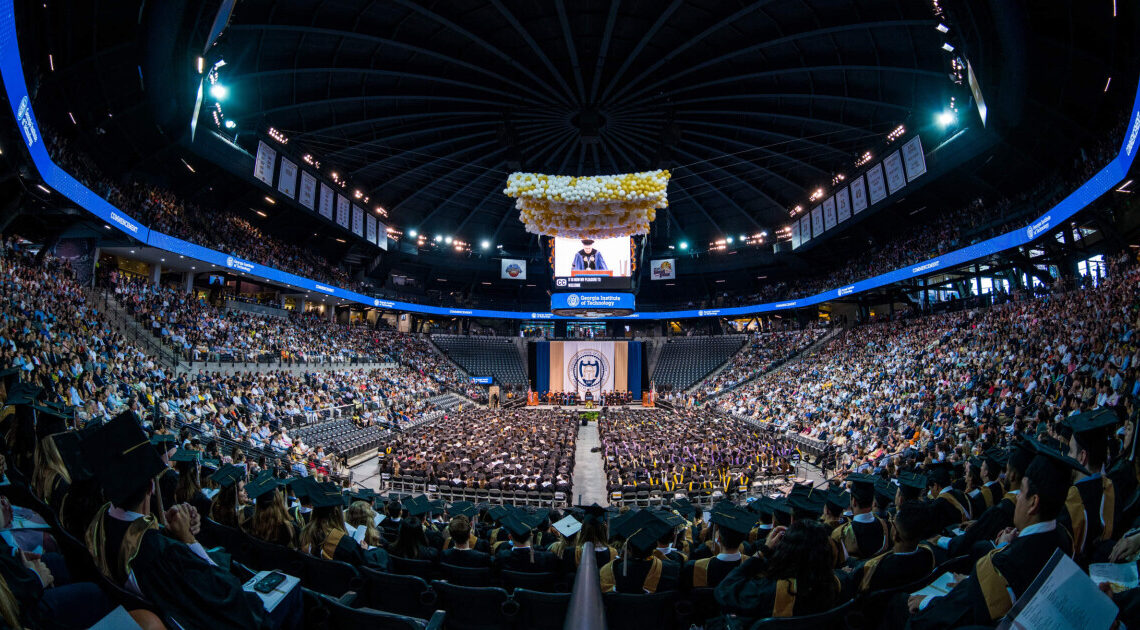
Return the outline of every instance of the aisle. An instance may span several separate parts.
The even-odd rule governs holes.
[[[585,426],[580,426],[576,444],[575,467],[573,473],[572,504],[590,505],[594,503],[604,506],[609,506],[606,487],[602,452],[591,452],[591,449],[601,446],[596,422],[592,422]]]

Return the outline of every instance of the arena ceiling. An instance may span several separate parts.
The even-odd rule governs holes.
[[[705,1],[459,1],[437,2],[350,0],[331,3],[240,1],[220,44],[238,128],[272,126],[365,189],[388,210],[395,224],[498,241],[525,238],[510,200],[501,195],[507,173],[518,170],[577,175],[617,173],[662,168],[672,169],[671,210],[655,223],[655,230],[697,240],[772,229],[786,223],[788,210],[837,173],[852,169],[857,157],[918,111],[925,118],[948,100],[948,60],[930,3],[892,0]]]

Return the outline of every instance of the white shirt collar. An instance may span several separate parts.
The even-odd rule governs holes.
[[[141,518],[145,518],[143,514],[138,513],[126,510],[113,506],[111,506],[106,513],[117,520],[128,522],[133,522]]]
[[[716,559],[721,561],[728,562],[735,562],[741,560],[742,555],[739,552],[731,554],[725,553],[721,553],[716,556]]]
[[[1019,538],[1035,534],[1046,533],[1052,531],[1056,528],[1056,520],[1050,520],[1033,524],[1021,530],[1018,535]]]
[[[873,513],[867,513],[859,514],[852,517],[852,522],[865,523],[873,523],[875,520]]]

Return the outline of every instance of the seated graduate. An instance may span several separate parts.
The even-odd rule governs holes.
[[[388,565],[388,556],[382,549],[374,548],[367,549],[347,534],[343,512],[346,497],[336,485],[330,482],[311,483],[306,493],[313,507],[309,523],[301,530],[299,550],[321,558],[345,562],[354,566],[367,566],[384,571]]]
[[[655,557],[682,565],[688,560],[686,554],[675,548],[678,535],[684,533],[678,529],[688,524],[685,519],[670,511],[660,510],[656,515],[670,525],[671,529],[662,534],[657,541],[653,554]]]
[[[844,597],[843,585],[833,569],[835,565],[835,547],[831,544],[826,527],[816,520],[797,520],[785,529],[777,526],[769,536],[767,557],[751,557],[729,573],[716,588],[715,597],[724,612],[752,619],[798,616],[823,612],[841,603]]]
[[[515,509],[502,519],[503,527],[508,533],[510,541],[501,545],[493,560],[496,570],[507,570],[519,572],[536,573],[557,572],[559,568],[558,560],[548,551],[537,549],[532,546],[532,534],[536,523],[528,519],[526,513],[521,510]]]
[[[356,528],[365,527],[364,542],[373,547],[381,547],[386,545],[379,528],[376,526],[377,514],[373,508],[371,502],[366,500],[354,500],[345,513],[345,522]]]
[[[1117,498],[1113,482],[1105,473],[1107,458],[1109,431],[1120,419],[1111,408],[1101,408],[1066,417],[1059,429],[1064,433],[1072,432],[1068,442],[1067,454],[1088,469],[1088,474],[1079,473],[1066,498],[1066,513],[1063,517],[1073,534],[1078,563],[1083,566],[1104,557],[1112,547],[1116,512],[1115,502],[1124,498]]]
[[[245,491],[246,468],[227,463],[209,478],[220,486],[220,491],[213,497],[209,515],[211,520],[228,527],[239,529],[252,514],[252,510],[248,504],[248,496]]]
[[[741,553],[741,547],[757,522],[757,515],[734,506],[729,503],[722,503],[713,510],[711,520],[713,528],[712,545],[717,551],[716,555],[686,563],[682,570],[682,585],[688,588],[716,587],[733,569],[739,566],[748,557]]]
[[[400,521],[398,533],[395,542],[387,548],[392,557],[414,560],[424,560],[436,563],[439,559],[439,551],[430,546],[422,522],[418,516],[408,516]]]
[[[824,510],[821,520],[833,533],[838,529],[849,522],[851,499],[850,493],[839,487],[833,487],[828,489]]]
[[[897,513],[892,530],[893,546],[891,550],[865,561],[854,571],[855,581],[861,593],[906,585],[929,575],[937,565],[934,551],[928,546],[919,546],[920,542],[929,535],[932,525],[929,505],[922,503],[907,503]]]
[[[601,567],[618,557],[616,549],[609,545],[606,520],[606,510],[595,503],[585,509],[579,527],[570,526],[560,540],[552,544],[549,551],[559,559],[564,572],[573,574],[581,563],[584,546],[588,542],[593,544],[596,566]]]
[[[934,513],[939,529],[958,526],[970,519],[967,499],[963,492],[953,487],[951,473],[951,465],[944,463],[931,466],[926,476],[933,497]]]
[[[403,507],[399,499],[394,495],[390,495],[389,500],[384,508],[384,513],[386,517],[381,523],[382,534],[386,540],[393,541],[397,538],[399,530],[399,525],[404,512]]]
[[[996,541],[997,547],[977,561],[970,575],[959,580],[949,594],[941,597],[911,596],[907,603],[912,614],[907,627],[919,629],[954,628],[969,625],[993,625],[1007,613],[1018,596],[1025,591],[1056,550],[1060,549],[1069,556],[1073,554],[1073,540],[1068,531],[1057,522],[1069,490],[1073,471],[1088,472],[1079,462],[1030,438],[1025,438],[1036,454],[1022,479],[1014,514],[1014,527],[1003,531]]]
[[[211,507],[211,502],[202,491],[201,483],[202,455],[200,451],[180,448],[169,457],[174,466],[176,481],[175,489],[172,494],[174,503],[187,503],[195,507],[199,514],[208,514]],[[168,473],[163,476],[164,480],[173,473]]]
[[[939,547],[948,551],[950,558],[968,554],[975,560],[993,549],[993,540],[1001,531],[1014,525],[1013,518],[1016,503],[1024,473],[1034,457],[1035,452],[1027,442],[1019,439],[1010,446],[1007,453],[992,449],[987,454],[987,470],[991,460],[999,468],[1004,462],[1005,480],[1009,488],[991,507],[982,512],[976,520],[968,523],[963,533],[953,537],[941,537],[936,541]]]
[[[188,504],[173,505],[160,516],[166,523],[161,529],[156,515],[151,514],[151,496],[157,492],[156,477],[165,467],[131,412],[126,412],[94,431],[83,440],[81,448],[88,467],[94,472],[110,502],[99,511],[87,530],[86,544],[98,568],[109,580],[153,602],[186,628],[258,628],[263,626],[265,613],[257,594],[245,592],[237,579],[215,564],[194,537],[200,521],[196,510]]]
[[[649,510],[640,510],[625,517],[615,527],[617,534],[626,540],[617,558],[600,568],[601,592],[642,593],[653,593],[678,589],[681,564],[664,560],[653,555],[658,539],[674,527],[662,518],[663,514]]]
[[[865,560],[884,552],[888,548],[890,540],[887,521],[872,514],[876,479],[872,476],[859,474],[847,475],[847,481],[850,485],[850,504],[853,514],[849,522],[833,530],[831,535],[843,557],[839,560],[841,564],[849,559]]]
[[[441,562],[450,565],[471,568],[482,568],[491,566],[491,558],[489,554],[476,548],[479,542],[472,530],[472,526],[467,514],[461,513],[451,519],[448,526],[448,533],[449,537],[446,548],[441,552]],[[469,509],[474,511],[474,505]]]
[[[247,495],[255,502],[254,516],[245,523],[244,529],[248,534],[263,541],[283,546],[292,549],[296,549],[299,541],[300,527],[289,515],[286,509],[281,481],[276,479],[268,471],[264,471],[246,486]]]

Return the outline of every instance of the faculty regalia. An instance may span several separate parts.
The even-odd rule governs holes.
[[[1115,511],[1115,490],[1113,482],[1106,475],[1093,475],[1079,480],[1070,487],[1065,504],[1065,510],[1076,547],[1076,557],[1081,558],[1090,557],[1098,542],[1111,539],[1113,534]]]
[[[843,583],[837,575],[832,575],[835,582],[835,597],[829,601],[810,604],[807,599],[796,597],[799,592],[795,578],[775,579],[757,576],[765,560],[753,557],[733,570],[716,586],[715,597],[724,613],[735,614],[752,620],[773,617],[790,617],[823,612],[842,602],[846,596]],[[746,627],[751,624],[741,624]]]
[[[676,590],[678,586],[681,566],[677,563],[651,556],[643,560],[617,558],[603,566],[600,570],[601,589],[603,593],[612,592],[638,594]]]
[[[945,596],[936,598],[910,618],[909,628],[921,630],[978,625],[991,626],[1007,613],[1013,604],[1009,591],[1017,598],[1026,590],[1058,548],[1070,556],[1072,552],[1072,540],[1065,528],[1056,524],[1052,530],[1020,536],[1004,547],[995,549],[977,561],[970,575]]]
[[[940,493],[933,503],[933,510],[938,522],[939,529],[957,526],[969,519],[968,502],[964,494],[958,490],[951,489]]]
[[[906,585],[930,574],[937,565],[934,552],[928,547],[918,546],[914,552],[902,553],[890,551],[874,557],[864,563],[855,573],[859,592],[869,592]]]

